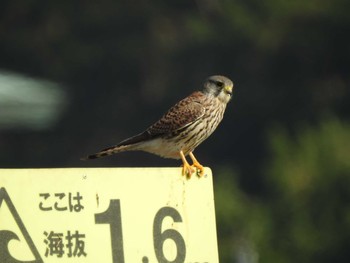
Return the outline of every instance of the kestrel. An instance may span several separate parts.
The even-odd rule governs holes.
[[[190,95],[177,103],[160,119],[143,132],[127,139],[114,146],[104,149],[97,153],[87,156],[87,159],[93,159],[111,155],[117,153],[127,151],[145,151],[166,158],[181,159],[183,163],[182,174],[190,177],[193,172],[194,174],[196,168],[198,169],[197,173],[200,177],[204,175],[204,168],[197,160],[193,154],[194,149],[214,132],[223,117],[227,103],[231,100],[233,89],[233,82],[225,76],[215,75],[210,77],[205,81],[203,90],[194,92]],[[190,165],[186,159],[188,154],[194,164]]]

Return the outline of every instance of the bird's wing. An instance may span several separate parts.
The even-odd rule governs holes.
[[[134,145],[141,142],[149,140],[162,135],[180,130],[186,127],[196,121],[200,118],[205,114],[205,108],[201,102],[202,97],[204,94],[200,92],[195,92],[191,94],[191,95],[180,101],[175,105],[159,120],[151,126],[145,131],[135,136],[129,138],[121,142],[117,145],[109,147],[95,154],[89,156],[83,159],[93,159],[102,157],[110,155],[114,153],[123,151],[130,150],[130,146]]]
[[[109,150],[110,148],[124,146],[134,144],[152,139],[161,135],[176,131],[180,129],[184,128],[197,120],[203,116],[205,112],[205,109],[201,103],[200,98],[205,95],[200,92],[195,92],[191,94],[191,95],[180,101],[171,108],[169,110],[162,118],[148,128],[148,129],[141,133],[122,141],[117,145],[104,150]]]
[[[151,126],[145,131],[151,136],[149,137],[154,137],[181,129],[191,124],[200,118],[205,114],[205,108],[200,101],[200,98],[205,95],[201,92],[195,92],[191,94],[191,95],[180,101],[175,105],[158,121]]]

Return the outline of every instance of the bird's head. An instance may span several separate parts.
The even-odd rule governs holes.
[[[218,75],[215,75],[210,77],[206,80],[204,84],[204,88],[203,92],[208,95],[213,96],[217,98],[222,102],[226,104],[230,101],[231,97],[232,97],[233,87],[234,86],[232,81],[226,77]]]

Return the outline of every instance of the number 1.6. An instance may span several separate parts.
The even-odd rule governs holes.
[[[167,229],[162,232],[162,225],[164,218],[171,217],[175,223],[182,222],[181,216],[177,210],[171,207],[166,206],[159,209],[155,216],[153,223],[153,241],[155,254],[159,263],[181,263],[185,261],[186,255],[186,247],[184,239],[179,232],[173,229]],[[111,199],[107,210],[101,213],[95,214],[95,224],[110,224],[110,229],[111,243],[113,263],[125,263],[124,257],[123,238],[122,227],[120,199]],[[176,256],[174,260],[168,260],[164,254],[163,245],[168,238],[176,244]]]

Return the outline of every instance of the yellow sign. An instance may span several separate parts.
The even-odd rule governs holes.
[[[0,169],[0,262],[63,262],[142,263],[162,262],[217,263],[218,259],[212,177],[209,167],[205,169],[205,176],[187,179],[181,175],[181,168],[63,168],[61,169]]]

